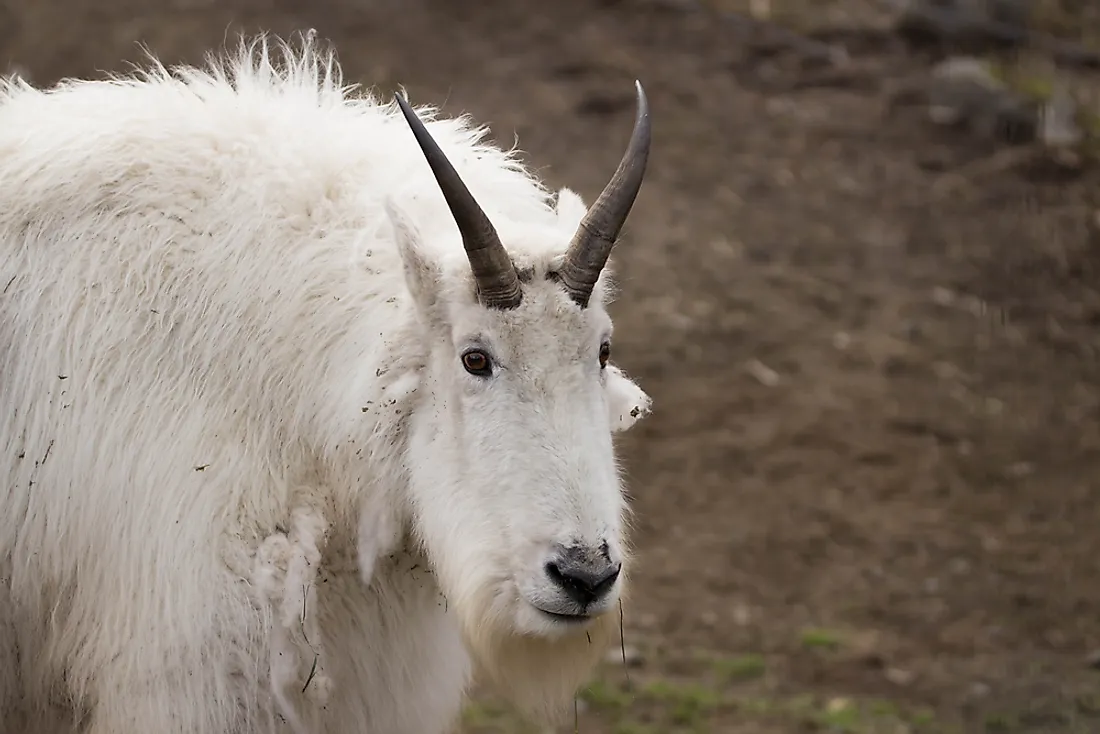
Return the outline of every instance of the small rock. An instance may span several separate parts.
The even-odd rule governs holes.
[[[1040,111],[1039,116],[1038,137],[1045,145],[1056,148],[1072,147],[1081,143],[1084,138],[1084,133],[1078,121],[1080,111],[1076,100],[1064,90],[1056,90]]]
[[[938,305],[945,306],[951,306],[956,301],[956,294],[952,291],[944,287],[936,286],[932,292],[932,301]]]
[[[732,615],[735,623],[736,624],[743,627],[748,625],[751,621],[752,615],[751,609],[747,606],[743,604],[738,604],[733,609]]]
[[[1003,546],[1002,542],[994,536],[986,534],[981,536],[981,543],[983,550],[989,553],[994,553],[1000,551]]]
[[[1039,123],[1037,106],[1023,95],[1011,89],[1001,80],[994,76],[986,62],[975,57],[951,57],[934,66],[928,88],[928,114],[933,123],[943,125],[964,127],[984,137],[993,138],[1006,138],[1016,141],[1033,140]]]
[[[768,367],[758,360],[751,360],[746,367],[749,373],[763,385],[769,387],[775,387],[780,381],[780,376],[776,371]]]
[[[769,20],[772,15],[772,11],[771,0],[750,0],[750,15],[757,20]]]
[[[932,370],[939,379],[946,380],[957,379],[960,374],[960,369],[955,365],[951,363],[943,361],[935,361],[932,366]]]
[[[989,311],[989,306],[988,302],[977,296],[968,296],[963,299],[963,306],[968,312],[975,316],[986,316]]]
[[[1077,149],[1068,147],[1051,147],[1051,158],[1052,162],[1061,168],[1073,171],[1078,171],[1082,166],[1084,162],[1083,156]]]
[[[937,64],[932,71],[932,83],[929,87],[929,115],[933,122],[944,125],[958,124],[973,116],[976,110],[992,107],[1006,90],[1004,83],[994,77],[983,60],[972,57],[951,57]]]
[[[884,677],[890,682],[899,686],[906,686],[913,682],[915,675],[910,671],[894,667],[888,667],[884,673]]]
[[[972,684],[969,692],[971,697],[976,698],[983,698],[989,695],[991,689],[988,684],[979,681]]]

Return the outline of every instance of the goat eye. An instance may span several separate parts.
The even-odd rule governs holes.
[[[610,342],[605,342],[600,346],[599,357],[599,361],[601,369],[605,368],[610,356]]]
[[[465,369],[471,374],[478,376],[487,376],[491,374],[491,363],[489,357],[485,352],[478,350],[472,350],[462,354],[462,362]]]

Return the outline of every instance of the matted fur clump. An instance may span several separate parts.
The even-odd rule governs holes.
[[[0,522],[0,730],[45,734],[251,734],[259,732],[441,734],[454,722],[471,681],[481,674],[533,716],[556,717],[614,638],[628,561],[625,506],[612,438],[649,411],[649,397],[610,361],[608,256],[640,184],[648,145],[648,109],[639,85],[639,116],[621,168],[591,209],[567,188],[553,194],[470,120],[387,101],[344,85],[336,60],[308,35],[298,47],[260,37],[203,67],[166,68],[158,63],[106,81],[68,80],[43,91],[15,78],[0,82]]]

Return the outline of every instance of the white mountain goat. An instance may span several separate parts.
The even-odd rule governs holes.
[[[482,675],[534,716],[558,715],[616,636],[627,555],[624,500],[611,437],[648,411],[649,397],[609,362],[608,257],[642,182],[651,138],[647,102],[639,84],[636,123],[622,164],[589,210],[569,189],[550,195],[511,153],[492,146],[472,123],[351,92],[331,54],[259,41],[202,68],[149,66],[111,81],[67,81],[45,92],[13,79],[0,87],[0,731],[101,734],[246,734],[275,731],[388,734],[431,734],[449,730],[472,680]]]

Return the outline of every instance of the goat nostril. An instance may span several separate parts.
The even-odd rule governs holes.
[[[562,572],[557,564],[553,562],[548,562],[545,567],[546,574],[554,583],[560,586],[564,586],[567,582],[566,576]]]
[[[621,564],[609,564],[595,568],[588,564],[548,562],[545,567],[548,578],[552,581],[571,599],[582,606],[586,606],[606,595],[615,583],[621,571]]]

